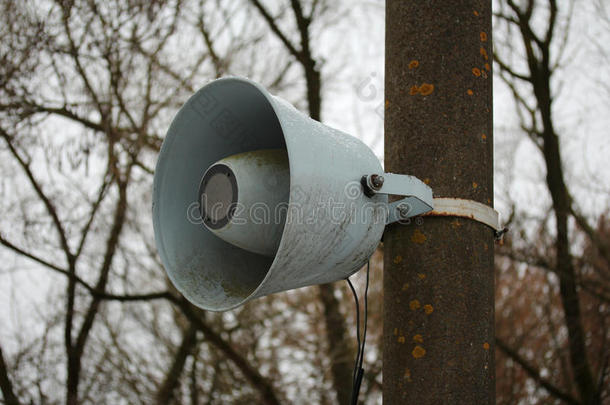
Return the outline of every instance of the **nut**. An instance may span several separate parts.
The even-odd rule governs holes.
[[[380,175],[374,174],[370,176],[370,184],[372,189],[377,190],[381,189],[384,183],[384,177]]]
[[[401,203],[396,207],[398,214],[400,218],[405,219],[409,217],[409,212],[410,214],[411,209],[410,205],[406,203]]]

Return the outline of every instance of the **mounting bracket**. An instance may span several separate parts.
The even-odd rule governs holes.
[[[388,204],[388,216],[386,221],[386,225],[390,224],[397,221],[406,219],[432,211],[434,207],[432,189],[422,181],[413,176],[389,173],[364,175],[361,180],[366,195],[371,196],[377,194],[383,194],[403,196],[406,197]]]
[[[475,201],[457,198],[433,198],[432,189],[423,182],[414,176],[390,173],[363,175],[361,182],[365,194],[370,197],[376,194],[388,194],[404,196],[404,198],[388,204],[388,215],[386,221],[386,225],[420,215],[431,216],[450,216],[466,218],[482,223],[493,229],[496,239],[500,240],[507,229],[501,226],[498,212],[489,206]]]

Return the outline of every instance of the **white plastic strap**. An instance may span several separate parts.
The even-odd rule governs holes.
[[[450,216],[466,218],[474,220],[484,224],[492,228],[496,232],[496,237],[500,238],[505,231],[507,230],[500,225],[499,213],[491,207],[475,201],[457,198],[433,198],[434,210],[424,213],[423,216]]]

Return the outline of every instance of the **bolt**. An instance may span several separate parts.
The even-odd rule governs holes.
[[[400,217],[403,219],[407,219],[409,216],[409,212],[411,211],[411,207],[408,204],[404,203],[400,203],[396,208]]]
[[[380,190],[383,185],[384,181],[384,177],[380,175],[374,174],[370,176],[370,184],[372,189],[376,190]]]

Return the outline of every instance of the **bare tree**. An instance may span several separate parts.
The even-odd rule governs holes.
[[[31,1],[17,3],[3,0],[0,99],[1,169],[12,175],[5,179],[11,192],[3,202],[0,236],[1,253],[13,261],[1,267],[7,274],[40,271],[47,297],[38,301],[44,330],[28,340],[12,339],[1,357],[1,387],[5,401],[86,403],[115,402],[120,399],[135,403],[230,402],[277,404],[290,397],[330,403],[335,391],[325,380],[327,367],[346,375],[336,381],[345,390],[350,389],[352,352],[342,352],[347,334],[340,302],[329,285],[323,290],[334,320],[321,330],[327,311],[306,292],[262,299],[229,314],[207,314],[190,304],[170,286],[154,247],[148,206],[154,162],[173,112],[206,80],[233,72],[250,75],[276,92],[291,91],[293,78],[302,76],[308,90],[293,99],[306,98],[312,115],[319,119],[321,108],[320,72],[313,55],[310,27],[315,21],[322,30],[325,23],[322,18],[331,7],[324,2],[290,3],[299,35],[290,37],[289,44],[305,41],[284,52],[270,52],[278,37],[264,15],[249,2],[186,1],[59,1],[46,3]],[[293,360],[291,352],[303,355],[297,359],[304,366],[287,373],[282,364]],[[327,342],[317,338],[324,329],[340,338]],[[304,333],[303,325],[317,333]],[[266,51],[266,59],[255,56]]]
[[[37,223],[53,232],[54,236],[27,240],[3,229],[0,242],[15,253],[66,278],[63,334],[66,363],[65,399],[68,404],[82,403],[104,393],[90,391],[94,375],[84,368],[94,364],[90,341],[98,328],[100,316],[106,316],[103,302],[112,301],[126,303],[165,300],[181,311],[187,322],[184,339],[175,352],[168,372],[156,395],[163,403],[170,398],[195,340],[194,332],[201,331],[207,342],[228,358],[260,394],[263,403],[278,404],[274,389],[249,361],[206,323],[200,312],[167,288],[158,259],[138,264],[150,268],[159,282],[146,284],[160,288],[159,292],[132,293],[134,284],[123,281],[143,247],[134,245],[133,237],[139,233],[141,209],[133,201],[141,195],[140,183],[150,185],[151,161],[159,148],[162,137],[156,130],[165,127],[168,109],[174,109],[180,98],[193,90],[192,80],[207,69],[214,76],[219,76],[230,61],[219,56],[204,24],[203,5],[189,4],[199,10],[199,19],[192,22],[191,32],[199,33],[207,51],[183,64],[172,63],[172,43],[181,32],[177,26],[187,19],[181,1],[156,3],[136,2],[58,2],[38,11],[34,2],[19,4],[4,2],[4,26],[7,31],[6,53],[1,56],[7,63],[3,72],[0,134],[6,147],[3,153],[20,170],[19,181],[25,181],[32,191],[27,203],[40,209],[24,213],[37,215]],[[63,119],[63,132],[48,141],[60,148],[75,142],[79,145],[68,158],[69,167],[61,157],[53,156],[41,165],[39,155],[51,127]],[[31,80],[42,75],[48,78],[44,86],[31,86]],[[11,386],[2,384],[5,398],[11,398]],[[149,236],[143,253],[153,254]],[[236,57],[235,45],[233,41],[226,51]],[[50,183],[47,176],[59,177],[63,183]],[[223,37],[223,28],[216,26],[216,37]],[[99,353],[104,362],[110,347]],[[89,145],[80,139],[92,139]],[[78,181],[82,175],[87,182]]]
[[[567,331],[567,361],[563,365],[569,364],[569,370],[564,370],[564,383],[559,385],[545,377],[540,368],[520,353],[518,336],[511,336],[512,344],[504,340],[505,333],[500,332],[497,342],[501,352],[520,365],[530,378],[555,397],[568,403],[601,404],[607,361],[589,361],[598,354],[592,350],[594,346],[587,338],[595,330],[587,329],[587,320],[593,315],[583,310],[584,298],[581,291],[585,290],[583,270],[573,252],[569,228],[570,217],[574,220],[604,260],[608,263],[608,245],[579,212],[566,183],[564,165],[562,161],[560,135],[555,127],[554,102],[558,96],[551,80],[564,62],[564,56],[570,31],[571,10],[568,6],[562,15],[555,0],[541,1],[529,0],[520,5],[510,0],[503,2],[497,15],[497,22],[507,33],[507,41],[520,40],[518,44],[507,42],[493,54],[500,71],[500,76],[513,93],[520,121],[520,127],[536,146],[544,159],[546,171],[546,187],[552,200],[553,233],[546,232],[546,220],[542,224],[538,242],[540,248],[519,249],[516,245],[502,251],[513,260],[551,272],[558,277],[558,295],[560,302],[555,302],[553,297],[546,303],[549,328],[546,333],[551,345],[560,351],[559,358],[563,361],[556,323],[552,318],[552,308],[560,307],[563,313],[563,326]],[[593,309],[603,315],[604,311],[599,302]],[[608,358],[608,353],[602,344],[602,356]],[[544,276],[537,282],[544,286],[547,281]],[[577,396],[572,392],[571,377]],[[509,58],[512,52],[517,58]]]

